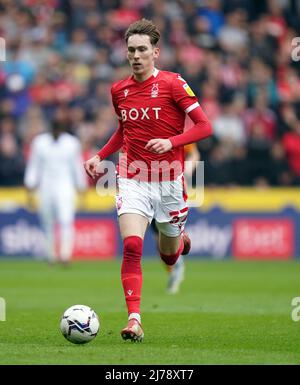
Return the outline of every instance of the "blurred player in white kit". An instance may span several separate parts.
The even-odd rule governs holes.
[[[79,139],[66,132],[66,124],[56,119],[52,124],[51,131],[40,134],[32,141],[30,152],[30,156],[25,172],[24,183],[30,197],[34,191],[38,191],[39,209],[39,213],[41,224],[45,233],[46,243],[46,256],[49,262],[52,263],[60,261],[66,264],[70,261],[72,255],[74,242],[74,223],[76,207],[76,192],[82,193],[86,190],[87,186],[86,176],[82,167],[81,145]],[[59,234],[60,238],[58,256],[56,252],[56,223],[59,227]]]

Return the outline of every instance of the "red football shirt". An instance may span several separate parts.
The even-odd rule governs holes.
[[[155,69],[153,75],[143,82],[136,81],[133,76],[127,79],[116,82],[112,87],[112,99],[115,110],[120,120],[120,124],[123,131],[124,142],[127,158],[127,165],[125,159],[121,159],[119,170],[121,177],[127,171],[129,177],[139,174],[143,181],[146,174],[148,179],[155,180],[159,174],[159,180],[173,179],[183,171],[183,147],[176,147],[163,154],[153,153],[145,149],[147,142],[154,138],[168,138],[183,133],[185,116],[199,105],[198,101],[186,82],[179,74]],[[169,166],[175,160],[174,168]]]

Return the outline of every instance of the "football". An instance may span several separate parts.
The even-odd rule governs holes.
[[[65,310],[61,318],[60,329],[64,337],[69,341],[75,344],[84,344],[89,342],[95,338],[99,331],[100,327],[100,323],[99,318],[95,311],[88,306],[84,305],[74,305]]]

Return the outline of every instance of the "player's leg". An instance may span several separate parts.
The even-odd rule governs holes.
[[[155,215],[157,221],[156,224],[159,231],[159,249],[161,258],[168,267],[170,271],[168,286],[168,291],[172,293],[177,292],[180,284],[184,278],[184,261],[181,255],[189,254],[188,253],[191,247],[189,238],[184,231],[184,228],[187,217],[188,211],[186,200],[186,195],[184,192],[184,186],[183,179],[180,177],[176,180],[168,182],[162,182],[160,188],[160,200],[156,206]]]
[[[159,233],[156,225],[156,221],[153,219],[150,225],[152,231],[156,242],[157,244],[158,247],[158,237]]]
[[[72,220],[66,220],[60,222],[60,250],[59,254],[60,256],[60,260],[65,264],[66,264],[70,263],[73,251],[74,245],[74,225]]]
[[[123,242],[123,258],[121,270],[121,277],[128,313],[128,324],[121,332],[122,338],[140,341],[143,339],[144,334],[141,325],[141,315],[140,308],[142,284],[142,274],[141,261],[144,236],[149,222],[148,218],[142,215],[134,213],[125,213],[119,216],[119,223],[121,235]]]
[[[184,257],[185,256],[181,255],[176,262],[172,267],[170,272],[168,281],[167,286],[167,293],[171,294],[175,294],[179,291],[181,283],[184,281],[185,275],[185,264]]]
[[[60,261],[66,265],[70,263],[73,251],[74,245],[74,230],[75,208],[75,193],[72,191],[63,191],[56,195],[56,214],[59,227],[60,242],[59,251],[59,257]]]
[[[187,243],[188,239],[184,232],[184,228],[188,213],[188,209],[184,189],[183,177],[179,176],[176,180],[170,181],[165,181],[160,183],[159,194],[155,207],[155,216],[156,224],[160,234],[159,237],[159,249],[162,260],[168,265],[174,265],[179,257],[182,253],[186,254]]]
[[[189,237],[187,233],[181,228],[179,235],[168,235],[164,232],[169,228],[173,228],[173,224],[167,223],[158,223],[159,231],[159,250],[162,255],[162,259],[165,260],[165,264],[173,266],[176,261],[174,262],[171,257],[167,256],[175,255],[180,249],[180,253],[177,259],[178,259],[180,255],[186,255],[189,253],[191,246],[191,242]],[[176,227],[174,230],[174,234],[176,234]],[[170,231],[167,232],[170,234]]]
[[[45,239],[45,256],[48,262],[52,264],[57,261],[55,235],[55,222],[54,209],[51,198],[48,192],[40,192],[39,199],[39,216],[42,228],[44,233]]]
[[[181,233],[179,237],[171,237],[164,234],[160,231],[160,245],[159,249],[161,258],[166,265],[167,269],[169,272],[169,277],[167,285],[167,292],[170,294],[176,294],[179,290],[180,286],[184,279],[185,275],[185,264],[183,255],[187,254],[189,252],[191,244],[189,238],[185,232]],[[167,224],[159,224],[163,231],[171,225],[166,223]]]
[[[123,260],[121,270],[121,276],[128,313],[128,326],[121,331],[122,338],[141,341],[144,335],[141,325],[141,318],[140,309],[142,282],[142,274],[141,261],[144,236],[148,225],[151,221],[153,217],[153,209],[148,187],[145,183],[131,179],[121,178],[117,178],[117,182],[118,193],[116,197],[116,205],[119,218],[120,231],[123,242]]]
[[[170,294],[174,294],[178,292],[180,285],[184,279],[185,266],[184,259],[183,255],[180,255],[176,262],[173,266],[168,265],[164,263],[164,267],[165,266],[168,273],[168,275],[167,292]],[[159,251],[159,233],[156,225],[156,221],[154,219],[151,223],[151,228],[154,235],[158,251]]]
[[[170,294],[174,294],[178,292],[181,284],[184,280],[185,266],[183,254],[184,242],[182,234],[178,237],[169,237],[162,233],[159,234],[160,242],[160,254],[163,261],[166,265],[169,272],[169,277],[167,285],[167,292]],[[177,258],[175,263],[172,262]]]
[[[161,231],[162,225],[160,222],[159,227],[160,231],[159,232],[159,247],[160,255],[162,259],[167,265],[172,266],[175,264],[182,252],[184,247],[184,243],[182,237],[182,235],[180,234],[176,236],[170,236],[165,234]],[[167,224],[163,224],[165,228]]]

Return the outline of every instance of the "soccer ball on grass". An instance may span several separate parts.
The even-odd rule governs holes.
[[[89,307],[85,305],[75,305],[70,307],[63,313],[60,324],[60,329],[64,337],[69,341],[75,344],[84,344],[90,341],[95,338],[100,328],[100,322],[98,317],[94,310]]]

